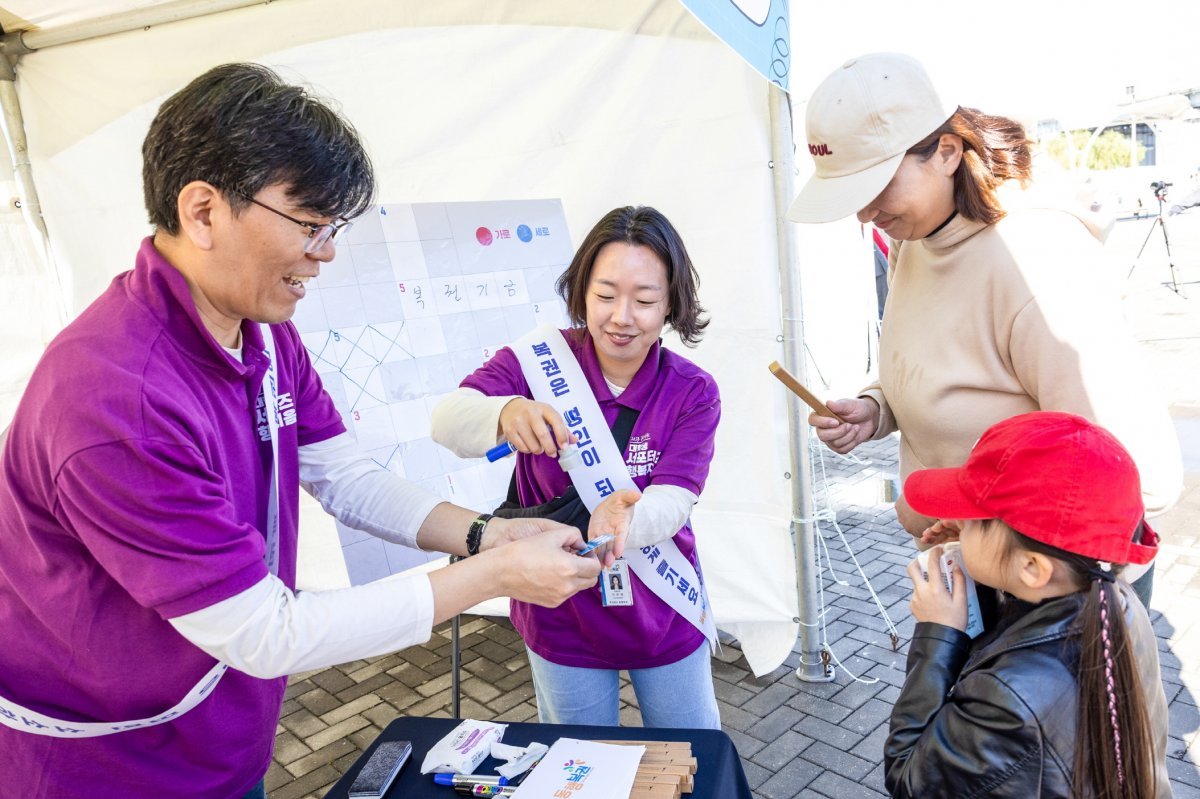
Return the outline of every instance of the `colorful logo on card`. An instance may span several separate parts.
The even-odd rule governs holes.
[[[491,230],[486,227],[480,227],[476,230],[475,234],[477,241],[483,246],[489,246],[493,241],[493,235]]]
[[[517,235],[520,240],[527,243],[532,240],[533,236],[532,230],[529,226],[522,224],[517,227]]]
[[[554,797],[569,797],[576,791],[580,789],[592,771],[592,767],[586,765],[586,761],[581,759],[572,759],[565,762],[562,769],[568,773],[566,784],[561,790],[555,792]]]

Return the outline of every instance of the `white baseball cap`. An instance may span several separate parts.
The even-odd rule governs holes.
[[[943,102],[923,66],[910,56],[896,53],[873,53],[849,60],[818,85],[807,105],[806,128],[809,151],[815,161],[815,171],[791,206],[787,217],[796,222],[817,223],[834,221],[858,212],[882,192],[895,174],[906,151],[945,123],[957,111],[957,105]]]

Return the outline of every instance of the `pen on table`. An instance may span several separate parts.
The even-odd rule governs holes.
[[[500,797],[513,795],[518,788],[515,786],[500,786],[481,784],[473,784],[471,785],[458,785],[454,786],[454,790],[457,795],[464,796],[489,797]]]
[[[510,783],[506,777],[499,775],[487,775],[444,773],[435,773],[433,776],[435,784],[451,786],[471,786],[475,785],[500,786],[506,786]]]

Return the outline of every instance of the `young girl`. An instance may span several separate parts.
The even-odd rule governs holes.
[[[697,276],[681,237],[666,217],[650,207],[620,207],[606,214],[587,235],[557,286],[575,327],[549,333],[563,348],[560,356],[545,355],[538,365],[576,391],[591,391],[601,413],[583,425],[570,408],[563,411],[535,398],[530,385],[543,377],[528,375],[514,350],[526,351],[523,345],[502,348],[433,410],[432,437],[462,457],[479,457],[503,438],[518,452],[515,475],[516,498],[524,508],[550,502],[579,487],[576,467],[569,477],[554,459],[575,439],[578,458],[592,458],[590,443],[602,435],[629,444],[623,453],[614,447],[611,480],[627,472],[637,490],[617,491],[594,508],[589,533],[615,531],[617,541],[598,552],[607,569],[599,584],[551,610],[513,601],[510,617],[527,645],[541,722],[616,726],[619,720],[618,670],[628,669],[645,727],[720,728],[706,635],[716,635],[706,603],[689,515],[707,477],[720,410],[718,389],[710,374],[661,345],[660,337],[666,324],[689,346],[698,342],[707,323],[697,296]],[[578,379],[569,376],[566,359],[578,363]],[[587,515],[576,524],[588,532]],[[486,528],[479,548],[488,545]]]
[[[915,560],[908,569],[915,586],[911,608],[917,623],[910,646],[906,680],[892,715],[885,751],[886,784],[892,796],[1083,797],[1171,797],[1165,762],[1167,714],[1154,636],[1145,609],[1119,575],[1127,563],[1145,563],[1155,556],[1157,538],[1144,523],[1140,481],[1131,457],[1112,435],[1081,417],[1059,412],[1034,412],[1013,417],[988,428],[961,468],[918,470],[906,480],[905,493],[914,510],[938,518],[965,520],[960,535],[962,563],[975,580],[1004,592],[1000,622],[974,642],[965,634],[967,611],[963,573],[953,569],[953,591],[947,591],[939,561],[941,546],[932,549],[926,578]]]

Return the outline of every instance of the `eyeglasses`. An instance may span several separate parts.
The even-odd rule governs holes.
[[[255,199],[244,192],[234,190],[237,194],[254,204],[309,230],[304,249],[305,254],[312,254],[317,252],[328,242],[334,242],[341,234],[350,229],[353,225],[352,221],[344,220],[332,223],[318,224],[296,219],[278,210]]]

